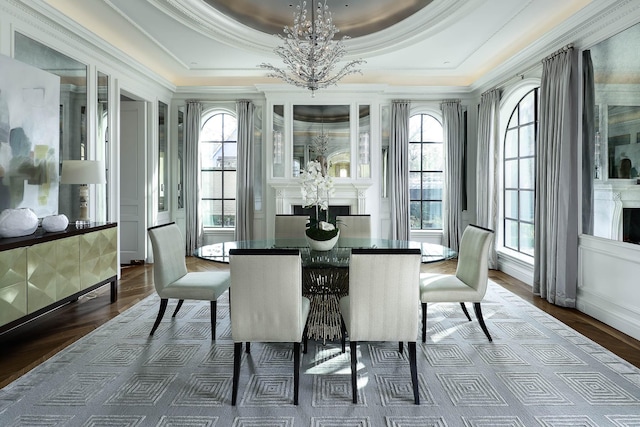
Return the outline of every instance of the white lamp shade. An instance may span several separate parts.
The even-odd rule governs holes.
[[[102,184],[106,182],[105,177],[105,169],[102,161],[92,160],[63,160],[60,183],[65,184]]]

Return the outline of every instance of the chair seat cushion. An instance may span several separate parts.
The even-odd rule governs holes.
[[[453,275],[425,274],[421,274],[420,283],[420,298],[422,303],[439,302],[480,302],[483,296],[477,290],[470,287]]]
[[[201,300],[214,301],[229,288],[230,282],[230,272],[207,271],[209,272],[190,272],[158,291],[160,298],[166,298]]]

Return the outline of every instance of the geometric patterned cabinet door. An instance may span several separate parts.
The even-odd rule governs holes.
[[[117,260],[117,228],[114,227],[84,234],[80,236],[80,284],[82,290],[97,283],[117,275],[118,271]]]
[[[18,248],[0,252],[0,326],[20,318],[27,314],[27,294],[26,290],[27,266],[27,255],[26,248]]]
[[[28,288],[27,292],[28,313],[32,313],[57,301],[80,291],[79,256],[79,235],[34,245],[27,248],[28,274]]]

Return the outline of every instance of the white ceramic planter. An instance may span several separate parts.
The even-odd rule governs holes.
[[[339,238],[340,232],[338,229],[338,233],[331,239],[322,241],[314,240],[305,235],[305,236],[310,248],[315,251],[328,251],[332,249],[336,244]]]

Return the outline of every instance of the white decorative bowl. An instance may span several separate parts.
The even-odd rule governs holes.
[[[21,208],[17,209],[6,209],[0,213],[0,237],[5,238],[18,237],[28,235],[34,233],[38,227],[38,218],[32,210],[28,208]]]
[[[42,218],[42,228],[47,232],[55,232],[62,231],[66,229],[69,223],[68,218],[63,214],[53,215]]]

